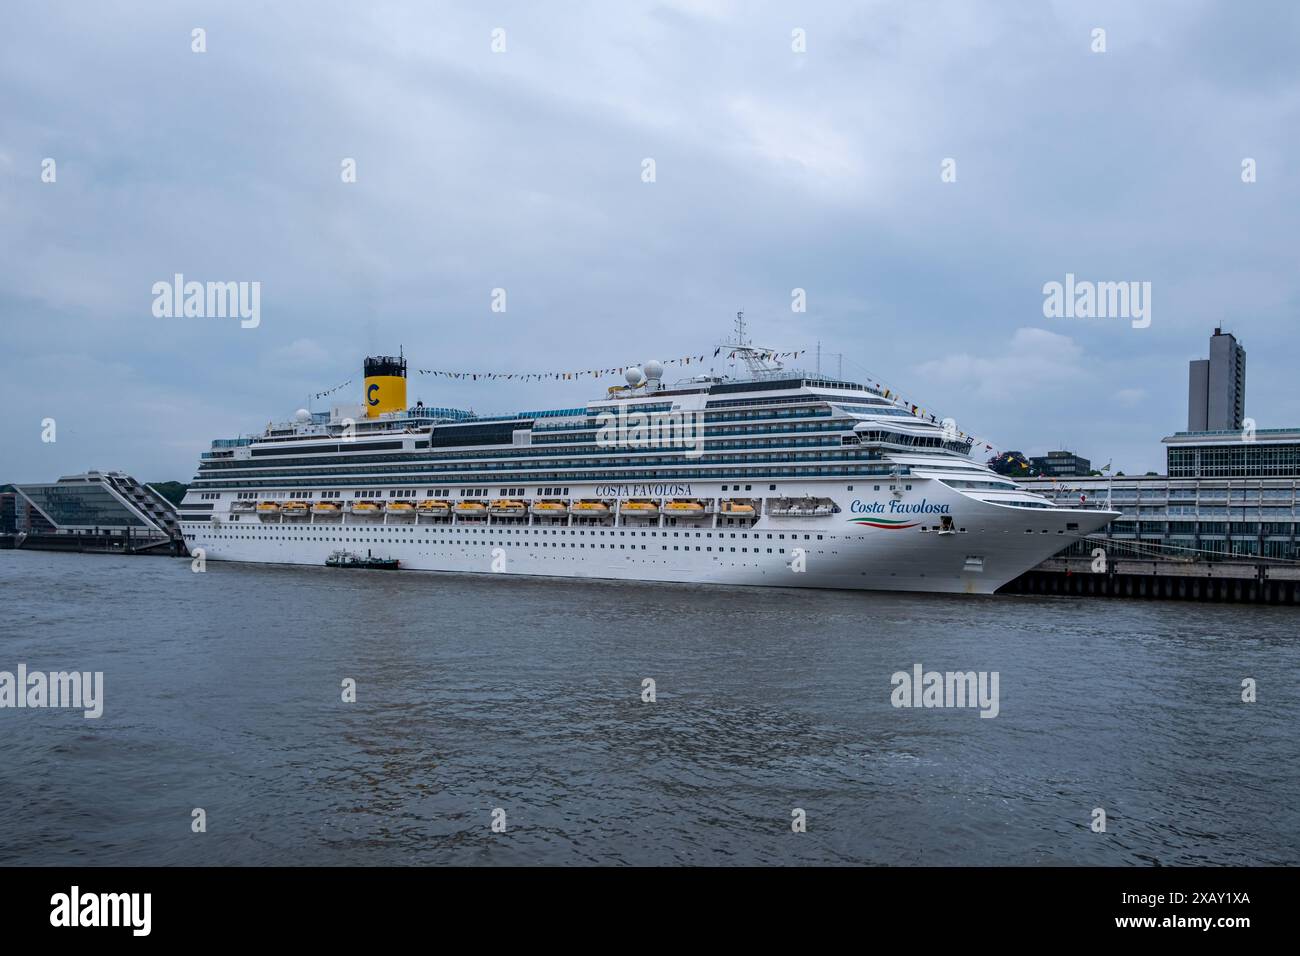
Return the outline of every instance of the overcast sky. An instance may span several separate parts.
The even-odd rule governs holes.
[[[780,350],[823,348],[823,370],[886,381],[963,428],[1032,455],[1063,446],[1127,472],[1163,469],[1162,436],[1186,427],[1187,368],[1217,324],[1237,333],[1248,352],[1247,412],[1262,428],[1300,424],[1296,379],[1300,186],[1300,6],[1292,2],[1012,2],[746,3],[722,1],[477,3],[103,3],[9,4],[0,36],[0,403],[0,480],[40,481],[90,468],[126,470],[143,480],[189,480],[205,445],[289,416],[310,394],[353,378],[348,400],[359,401],[362,356],[404,349],[413,367],[518,372],[601,368],[712,351],[744,308],[756,341]],[[410,398],[488,413],[582,404],[619,379],[550,383],[454,382],[413,376]],[[231,319],[154,317],[152,286],[178,272],[190,280],[261,282],[261,325],[247,330]],[[1151,282],[1151,326],[1138,329],[1126,318],[1044,318],[1042,286],[1070,273],[1082,280]],[[506,289],[507,312],[491,312],[492,289]],[[57,442],[40,441],[44,418],[56,419]],[[806,289],[807,312],[791,311],[794,288]],[[357,182],[342,182],[343,159],[356,160]],[[194,28],[206,30],[206,53],[192,52]],[[1255,160],[1257,182],[1242,182],[1243,159]],[[956,182],[941,181],[941,163],[955,159]],[[55,182],[42,182],[44,159],[55,159]],[[806,53],[792,50],[793,30],[804,30]],[[643,182],[644,159],[655,160],[655,182]],[[505,52],[492,52],[495,28],[504,30]]]

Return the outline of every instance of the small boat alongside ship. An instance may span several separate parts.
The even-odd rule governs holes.
[[[339,550],[330,554],[326,559],[325,563],[327,567],[354,569],[389,570],[397,570],[400,566],[399,560],[395,558],[382,558],[373,556],[369,551],[364,556],[344,550]]]

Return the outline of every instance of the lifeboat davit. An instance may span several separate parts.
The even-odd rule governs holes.
[[[802,517],[831,515],[836,512],[837,508],[833,501],[827,498],[817,498],[810,495],[800,498],[782,498],[772,499],[769,506],[769,513],[776,516],[785,517]]]

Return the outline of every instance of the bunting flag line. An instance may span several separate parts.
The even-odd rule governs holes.
[[[630,363],[622,366],[574,371],[540,372],[484,372],[419,369],[414,370],[419,374],[459,380],[478,381],[519,381],[574,380],[587,377],[597,378],[609,375],[622,375],[628,368],[639,367],[641,363]],[[665,360],[659,364],[685,366],[706,361],[706,355],[694,355]],[[771,352],[757,353],[766,360],[781,358],[795,358],[803,354],[806,350],[785,352]],[[723,351],[719,346],[712,357],[716,357]],[[739,352],[731,352],[728,357],[734,359]]]
[[[351,384],[352,380],[351,379],[346,382],[329,389],[315,393],[314,398],[318,400],[319,399],[334,393]]]

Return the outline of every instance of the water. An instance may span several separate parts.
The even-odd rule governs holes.
[[[0,670],[103,670],[106,712],[96,721],[69,710],[0,710],[0,862],[54,864],[1078,864],[1291,864],[1300,863],[1299,612],[1294,609],[1045,597],[983,598],[657,585],[214,564],[199,575],[180,559],[0,551]],[[892,708],[890,675],[920,662],[928,669],[999,671],[1000,715],[984,720],[973,710]],[[1257,679],[1259,703],[1240,702],[1242,678]],[[1107,810],[1107,833],[1090,830],[1094,806]],[[807,833],[791,832],[792,809],[807,811]],[[357,702],[342,703],[341,680],[357,680]],[[191,833],[193,808],[206,810],[207,833]],[[657,702],[641,702],[642,678],[656,680]],[[507,833],[490,832],[494,808],[505,810]]]

